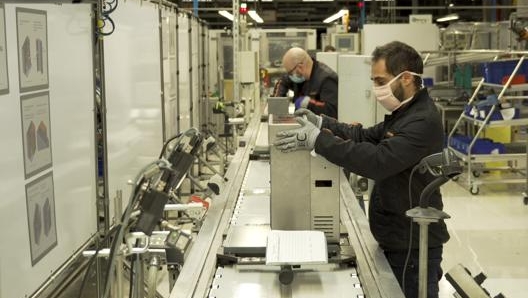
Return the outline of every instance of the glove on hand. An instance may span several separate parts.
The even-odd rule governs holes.
[[[295,101],[295,108],[296,110],[302,108],[307,108],[308,104],[310,100],[310,97],[308,96],[299,96]]]
[[[283,152],[292,152],[298,150],[312,150],[315,144],[316,139],[320,132],[320,130],[313,124],[305,118],[297,117],[296,120],[302,127],[285,131],[278,132],[276,136],[277,138],[274,144],[277,148]]]
[[[322,125],[322,117],[313,113],[313,112],[309,110],[304,108],[300,108],[294,112],[294,115],[299,117],[306,116],[307,120],[309,121],[313,124],[318,128],[320,129]]]

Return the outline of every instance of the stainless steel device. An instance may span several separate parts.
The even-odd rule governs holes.
[[[339,204],[340,190],[339,186],[340,168],[319,156],[312,156],[309,151],[297,151],[289,153],[283,153],[271,145],[270,151],[271,167],[271,197],[270,204],[271,230],[318,230],[324,232],[329,243],[337,243],[339,239]],[[278,132],[300,127],[293,116],[278,116],[271,114],[269,118],[269,143],[273,144]]]
[[[268,105],[268,114],[279,115],[286,115],[290,112],[288,112],[289,105],[291,101],[289,97],[268,97],[267,101]]]

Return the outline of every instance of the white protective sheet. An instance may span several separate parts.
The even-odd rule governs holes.
[[[122,190],[123,206],[128,202],[132,187],[127,184],[127,180],[133,180],[142,168],[152,161],[157,160],[163,144],[162,127],[160,56],[159,21],[157,5],[142,1],[128,1],[119,3],[119,8],[111,15],[117,27],[113,34],[105,38],[105,59],[107,122],[108,160],[108,175],[110,206],[110,216],[114,215],[114,199],[118,190]]]
[[[0,96],[0,125],[2,133],[0,168],[0,226],[2,238],[0,242],[0,297],[23,297],[31,295],[56,270],[96,232],[94,123],[93,106],[94,97],[93,86],[92,35],[91,5],[83,4],[5,4],[7,57],[9,82],[9,93]],[[47,20],[47,53],[49,77],[49,85],[20,93],[17,42],[16,7],[27,8],[45,13]],[[48,166],[39,168],[25,179],[23,139],[35,144],[35,151],[45,150],[52,155]],[[27,134],[22,125],[21,98],[33,97],[43,95],[36,103],[49,107],[49,112],[42,108],[40,113],[30,113],[29,119],[40,119],[35,125],[36,134]],[[49,122],[37,116],[49,113]],[[38,46],[33,39],[31,43],[31,50],[36,50]]]

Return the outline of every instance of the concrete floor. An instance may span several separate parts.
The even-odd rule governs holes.
[[[501,184],[495,185],[481,185],[479,195],[471,195],[468,190],[459,183],[449,182],[442,187],[445,210],[452,217],[446,221],[451,237],[444,249],[444,260],[442,264],[445,273],[457,264],[461,264],[471,272],[473,277],[482,271],[488,277],[482,286],[489,292],[491,297],[501,293],[510,298],[516,298],[527,297],[528,289],[528,206],[524,205],[522,193],[524,190],[522,186]],[[453,289],[449,283],[443,278],[440,283],[440,298],[452,297]]]

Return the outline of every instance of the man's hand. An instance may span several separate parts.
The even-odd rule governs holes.
[[[283,152],[292,152],[298,150],[312,150],[315,144],[316,139],[320,132],[320,130],[313,124],[305,118],[297,117],[296,120],[302,127],[298,128],[280,132],[276,134],[277,139],[274,144],[277,148]]]
[[[296,110],[302,108],[307,108],[308,104],[310,100],[310,97],[308,96],[299,96],[295,101],[295,108]]]
[[[294,115],[299,117],[306,116],[307,120],[308,120],[318,128],[320,129],[322,124],[322,117],[313,113],[313,112],[309,110],[304,108],[300,108],[294,112]]]

